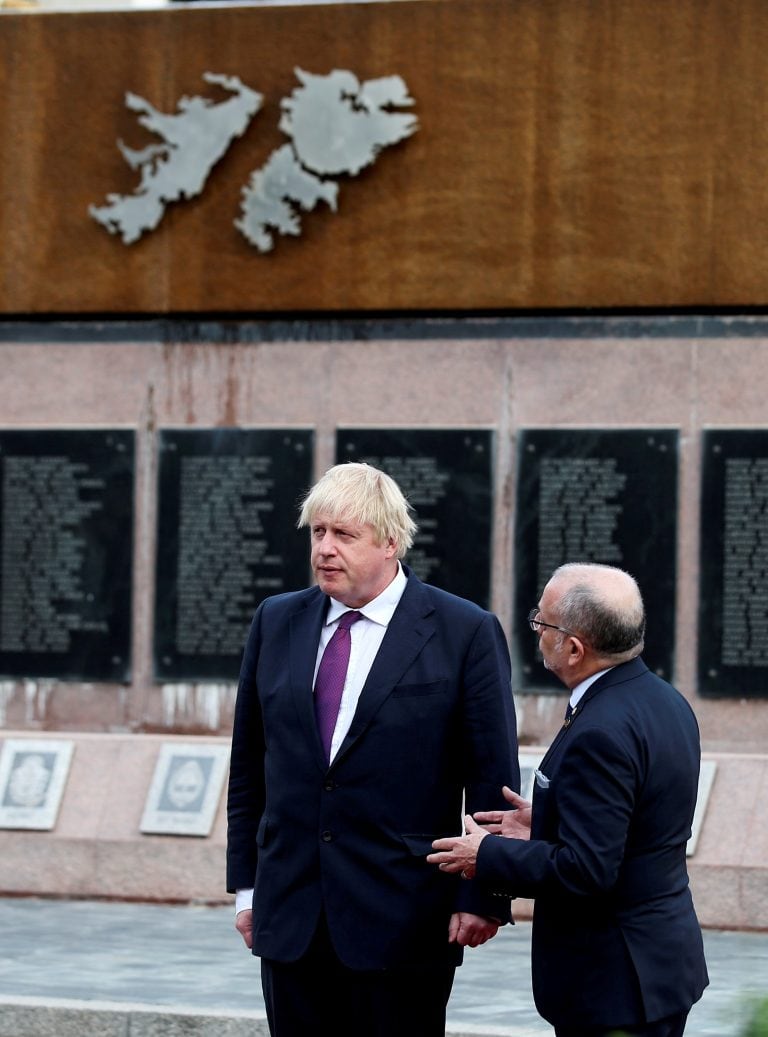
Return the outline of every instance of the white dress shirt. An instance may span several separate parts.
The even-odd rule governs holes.
[[[340,706],[330,750],[330,758],[333,759],[349,729],[364,685],[387,630],[390,621],[406,587],[407,578],[399,562],[395,578],[378,596],[357,611],[363,616],[350,627],[350,658]],[[315,678],[323,652],[338,625],[339,618],[351,608],[331,597],[325,622],[321,631],[314,672]],[[251,908],[253,889],[237,889],[235,905],[236,912]]]
[[[351,725],[360,695],[393,614],[405,589],[407,578],[398,562],[398,571],[391,583],[375,598],[357,611],[361,613],[362,618],[350,627],[351,643],[349,663],[339,711],[330,748],[330,757],[332,761]],[[340,617],[351,609],[331,597],[326,621],[321,631],[314,673],[316,677],[322,655],[338,624]]]

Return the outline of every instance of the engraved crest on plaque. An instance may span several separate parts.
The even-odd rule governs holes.
[[[142,833],[207,836],[210,832],[221,795],[229,761],[229,749],[226,745],[164,743],[160,750],[140,826]]]
[[[48,830],[54,828],[73,752],[73,742],[42,739],[9,739],[4,742],[0,756],[0,828]]]

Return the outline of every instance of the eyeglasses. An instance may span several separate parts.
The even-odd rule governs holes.
[[[572,636],[578,637],[583,641],[580,635],[574,633],[574,632],[560,626],[544,622],[537,618],[540,613],[539,607],[534,607],[529,612],[527,618],[528,623],[532,631],[538,633],[541,628],[547,628],[554,629]]]

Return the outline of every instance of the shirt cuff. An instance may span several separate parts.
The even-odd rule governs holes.
[[[247,888],[236,890],[235,909],[236,914],[245,909],[252,909],[253,888]]]

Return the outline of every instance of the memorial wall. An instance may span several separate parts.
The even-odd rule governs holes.
[[[648,610],[646,661],[694,703],[708,749],[760,751],[768,734],[766,620],[766,433],[762,385],[768,372],[768,321],[670,317],[650,318],[426,318],[206,325],[209,342],[159,341],[153,323],[0,324],[5,429],[0,430],[0,687],[3,724],[13,729],[227,733],[241,653],[253,612],[266,595],[303,587],[310,581],[308,536],[295,527],[301,495],[326,467],[347,460],[368,460],[397,477],[414,506],[419,532],[407,560],[420,577],[496,611],[509,637],[522,738],[544,744],[559,721],[564,691],[542,667],[526,617],[556,565],[580,558],[628,568],[641,584]]]
[[[697,712],[705,754],[700,806],[716,820],[696,831],[690,851],[706,924],[755,924],[768,916],[763,894],[765,846],[756,811],[767,781],[768,699],[768,262],[763,166],[768,166],[767,72],[768,11],[763,4],[610,2],[582,5],[499,0],[403,0],[384,3],[78,14],[0,15],[0,134],[6,145],[0,192],[0,750],[0,890],[190,899],[220,896],[224,777],[240,655],[254,609],[266,595],[305,586],[310,580],[307,531],[296,529],[299,500],[312,481],[334,462],[368,459],[398,478],[414,506],[420,530],[407,560],[421,577],[497,612],[509,640],[521,743],[531,765],[561,723],[565,693],[542,667],[526,617],[553,568],[570,559],[609,562],[636,575],[648,606],[647,663],[679,688]],[[343,162],[334,165],[311,130],[330,96],[341,133],[355,124]],[[56,851],[45,857],[37,829],[48,832]]]
[[[639,579],[650,612],[646,660],[679,688],[697,711],[705,755],[704,820],[690,864],[706,924],[752,924],[764,917],[764,826],[759,816],[768,732],[768,668],[765,664],[765,386],[768,379],[768,320],[709,317],[550,317],[210,323],[174,342],[170,324],[0,322],[4,428],[0,437],[0,662],[0,715],[9,757],[0,767],[0,838],[5,846],[1,888],[117,896],[220,897],[220,853],[225,833],[223,788],[211,746],[228,746],[240,652],[253,610],[264,595],[308,583],[308,533],[295,527],[300,495],[313,479],[336,461],[368,458],[393,472],[411,496],[421,528],[410,559],[422,576],[494,609],[509,638],[522,751],[533,760],[561,723],[565,695],[541,668],[525,618],[551,568],[565,560],[588,558],[625,566]],[[47,830],[55,846],[48,866],[37,842],[66,762],[61,806]],[[183,884],[178,882],[178,859],[189,864]]]

